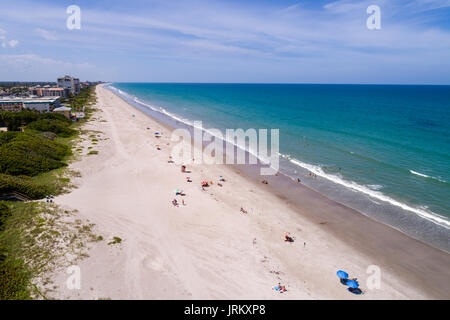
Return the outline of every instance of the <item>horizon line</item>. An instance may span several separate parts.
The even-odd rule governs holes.
[[[401,86],[450,86],[450,84],[418,83],[338,83],[306,82],[187,82],[183,81],[179,82],[175,81],[116,81],[94,80],[84,80],[90,82],[115,83],[139,83],[146,84],[144,83],[161,84],[238,84],[261,85],[359,85],[363,86],[378,85]],[[46,82],[50,83],[57,82],[50,80],[32,80],[28,81],[16,80],[0,80],[0,83],[18,82],[19,83],[40,83],[38,82],[46,83]]]

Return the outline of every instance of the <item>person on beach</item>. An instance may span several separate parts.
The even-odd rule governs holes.
[[[240,212],[241,212],[245,214],[247,214],[247,212],[241,205]]]
[[[276,285],[274,289],[280,293],[283,293],[287,291],[284,285],[282,287],[281,283],[278,283],[277,287]]]
[[[300,178],[297,178],[297,183],[301,183],[301,182]]]
[[[178,206],[178,203],[176,199],[173,199],[172,203],[174,206]]]
[[[285,236],[285,242],[288,242],[293,243],[294,241],[294,239],[292,237],[287,234]]]

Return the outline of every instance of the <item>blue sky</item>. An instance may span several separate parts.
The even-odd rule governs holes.
[[[259,1],[231,0],[225,1],[175,0],[153,1],[149,0],[65,1],[10,1],[0,0],[0,81],[15,80],[55,80],[57,76],[68,74],[91,80],[155,82],[351,83],[434,84],[450,84],[450,0],[361,0]],[[81,8],[81,30],[66,29],[66,8],[73,3]],[[368,16],[366,10],[369,5],[378,5],[381,9],[381,30],[367,30],[366,23]]]

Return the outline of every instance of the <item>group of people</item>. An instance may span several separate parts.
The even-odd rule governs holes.
[[[173,199],[172,202],[173,205],[177,207],[179,206],[179,204],[177,200],[178,199]],[[183,199],[182,200],[182,205],[185,206],[186,205]]]
[[[290,236],[289,232],[286,232],[284,236],[284,241],[287,242],[292,243],[294,242],[294,238]]]
[[[275,290],[280,293],[283,293],[287,291],[286,287],[283,285],[280,284],[282,283],[278,283],[278,285],[274,287]]]

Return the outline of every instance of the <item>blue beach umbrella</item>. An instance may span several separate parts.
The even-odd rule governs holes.
[[[341,279],[348,279],[348,274],[345,272],[341,270],[337,271],[337,276]]]
[[[359,286],[358,282],[357,282],[353,280],[349,280],[346,282],[346,286],[347,285],[351,288],[358,288]]]

